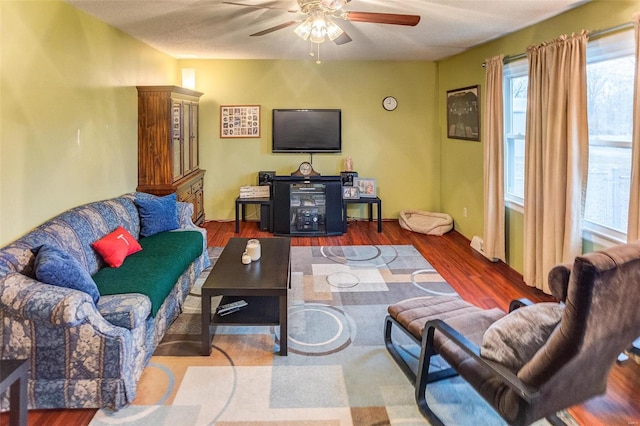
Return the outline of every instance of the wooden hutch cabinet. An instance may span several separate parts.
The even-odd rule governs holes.
[[[178,201],[191,202],[194,206],[193,222],[199,225],[204,224],[203,187],[203,179],[205,171],[199,169],[199,100],[203,93],[175,86],[138,86],[138,182],[137,191],[145,192],[161,196],[176,192]]]

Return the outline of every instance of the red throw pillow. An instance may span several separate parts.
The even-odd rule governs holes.
[[[127,230],[120,226],[96,242],[92,243],[92,247],[98,252],[109,266],[115,268],[121,266],[127,256],[142,250],[142,248],[138,242]]]

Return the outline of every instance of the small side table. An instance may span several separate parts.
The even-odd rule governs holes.
[[[347,210],[348,204],[368,204],[368,218],[371,223],[373,216],[373,205],[377,203],[377,222],[378,232],[381,233],[382,231],[382,214],[381,199],[378,197],[366,198],[368,197],[362,197],[358,199],[343,199],[343,230],[346,234],[347,230]]]
[[[25,359],[19,359],[17,360],[0,360],[0,395],[10,388],[10,398],[9,421],[10,426],[27,426],[27,393],[29,362]]]
[[[246,222],[245,209],[246,204],[257,204],[263,206],[268,206],[269,214],[269,231],[272,232],[273,228],[272,200],[269,198],[243,198],[237,197],[235,201],[235,233],[239,233],[239,229],[240,209],[241,213],[242,222]]]

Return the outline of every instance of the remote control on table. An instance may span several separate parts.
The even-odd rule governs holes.
[[[220,305],[217,309],[217,313],[220,315],[224,314],[224,313],[232,310],[236,310],[240,308],[248,305],[247,301],[242,300],[222,305]]]
[[[221,317],[224,316],[237,312],[241,309],[241,307],[237,307],[235,308],[231,308],[233,309],[222,311],[224,312],[219,312],[218,315],[219,316]]]

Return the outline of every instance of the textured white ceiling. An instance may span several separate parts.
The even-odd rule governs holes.
[[[344,9],[352,11],[408,14],[421,15],[421,22],[414,27],[335,20],[354,41],[340,46],[328,41],[321,45],[322,60],[439,60],[459,53],[469,48],[541,21],[588,2],[584,0],[352,0]],[[293,33],[294,25],[260,37],[248,37],[253,33],[293,20],[301,19],[304,15],[283,10],[260,9],[224,4],[219,0],[67,0],[67,2],[136,38],[176,58],[229,59],[307,59],[311,43],[300,39]],[[297,0],[234,0],[241,3],[297,10]]]

